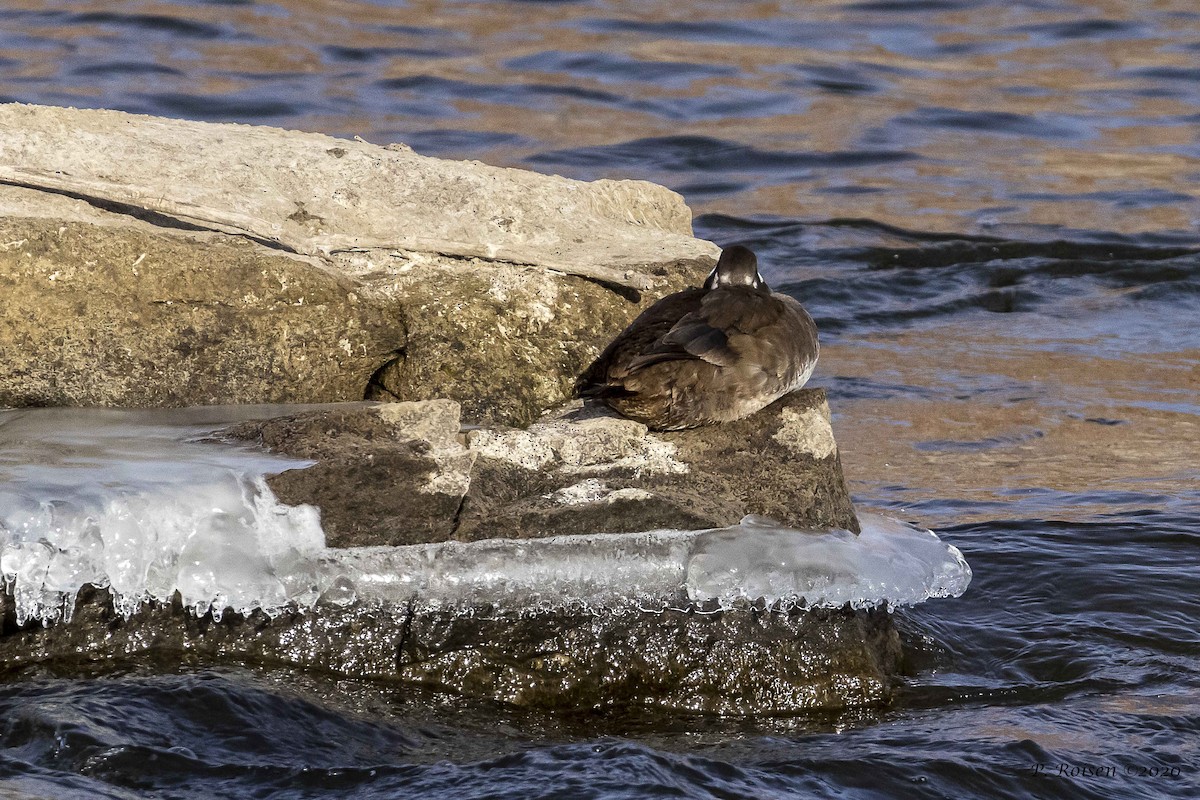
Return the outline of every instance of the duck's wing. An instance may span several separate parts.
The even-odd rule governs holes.
[[[662,298],[644,311],[618,335],[579,377],[575,385],[576,395],[583,397],[616,396],[625,392],[620,380],[631,371],[633,362],[652,349],[687,315],[700,308],[707,289],[691,288]]]
[[[644,349],[641,355],[629,363],[629,370],[634,371],[665,361],[695,359],[720,367],[730,367],[742,361],[755,350],[760,337],[774,325],[778,325],[787,313],[787,307],[776,297],[750,287],[721,287],[708,292],[695,310],[685,315],[654,343]]]

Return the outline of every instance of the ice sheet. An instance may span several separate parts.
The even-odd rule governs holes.
[[[736,527],[703,532],[696,538],[687,567],[687,592],[693,600],[713,598],[725,607],[744,599],[762,598],[802,606],[839,607],[846,604],[856,607],[912,605],[933,597],[957,597],[967,589],[972,573],[960,550],[941,541],[932,531],[880,515],[859,512],[861,533],[857,536],[847,531],[803,531],[786,528],[764,518],[748,516]]]
[[[715,530],[576,535],[522,541],[506,540],[325,551],[325,569],[343,574],[363,598],[468,609],[484,604],[522,608],[573,605],[631,605],[651,609],[695,603],[730,609],[747,600],[788,607],[856,607],[912,605],[933,597],[956,597],[966,590],[972,574],[960,551],[925,529],[875,514],[859,514],[863,532],[794,530],[760,517],[747,517],[737,525]]]
[[[170,601],[176,591],[198,613],[262,609],[272,612],[295,603],[313,603],[317,592],[314,556],[325,545],[317,511],[310,506],[286,507],[277,502],[261,476],[306,464],[235,446],[201,441],[207,434],[233,421],[278,413],[278,407],[201,408],[186,412],[43,409],[0,412],[0,572],[15,601],[18,623],[37,618],[47,622],[70,616],[78,589],[87,584],[110,588],[118,610],[128,615],[146,600]]]
[[[0,411],[0,573],[15,601],[19,621],[69,618],[77,591],[86,584],[110,587],[119,611],[128,615],[146,600],[170,601],[176,592],[196,614],[311,607],[319,601],[401,603],[470,609],[483,605],[521,609],[563,605],[653,609],[699,602],[728,608],[747,600],[792,606],[896,606],[963,593],[972,574],[960,552],[930,532],[878,515],[860,514],[863,532],[793,530],[753,516],[735,526],[716,530],[577,535],[536,540],[496,540],[378,548],[326,549],[316,508],[281,505],[262,476],[305,464],[236,446],[205,441],[206,434],[238,419],[276,415],[296,408],[260,407],[154,411],[42,410]]]

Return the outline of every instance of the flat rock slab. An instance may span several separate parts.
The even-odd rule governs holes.
[[[102,111],[0,103],[0,182],[163,215],[183,224],[257,239],[294,253],[313,256],[378,249],[431,253],[531,265],[587,276],[636,289],[650,289],[656,284],[646,265],[712,254],[712,247],[691,237],[691,215],[677,194],[644,181],[577,181],[520,170],[421,156],[402,144],[381,147],[362,141],[249,125],[203,123]]]
[[[742,421],[690,431],[655,433],[602,407],[574,403],[525,429],[476,428],[460,431],[458,407],[448,400],[342,408],[243,423],[225,431],[229,437],[256,441],[276,452],[317,461],[314,467],[288,471],[267,480],[280,500],[289,504],[309,503],[320,507],[329,547],[414,544],[450,540],[467,541],[490,538],[533,538],[567,534],[726,527],[748,514],[768,516],[793,527],[858,529],[831,429],[823,389],[797,391]]]
[[[455,398],[472,421],[526,424],[568,396],[573,378],[646,303],[699,280],[713,263],[718,248],[691,236],[690,212],[677,194],[640,180],[583,182],[518,170],[422,157],[409,149],[264,127],[187,122],[113,112],[0,104],[0,293],[0,405],[165,405]]]

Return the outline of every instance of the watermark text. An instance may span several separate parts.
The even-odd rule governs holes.
[[[1081,762],[1077,763],[1065,762],[1048,763],[1038,762],[1031,767],[1034,776],[1070,779],[1092,779],[1111,780],[1121,778],[1162,779],[1178,779],[1188,770],[1178,765],[1118,763],[1112,762]]]

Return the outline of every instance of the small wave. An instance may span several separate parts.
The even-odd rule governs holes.
[[[513,58],[504,63],[508,69],[570,75],[580,79],[622,83],[632,81],[676,88],[687,87],[699,79],[735,75],[737,70],[728,66],[682,61],[654,61],[636,58],[621,53],[553,50]]]
[[[659,173],[674,172],[691,175],[697,173],[775,173],[781,170],[802,170],[818,167],[859,167],[898,162],[916,158],[915,154],[891,150],[865,150],[819,152],[797,151],[769,151],[729,141],[702,136],[681,135],[640,139],[613,145],[575,148],[543,152],[529,158],[527,162],[537,165],[558,165],[648,169]]]
[[[1155,238],[1110,236],[1104,241],[1054,239],[1039,241],[912,231],[867,220],[827,220],[808,223],[781,219],[745,219],[709,214],[696,220],[699,234],[723,243],[739,242],[758,250],[765,276],[776,290],[795,296],[805,304],[825,336],[938,325],[962,316],[1037,312],[1025,329],[1032,334],[1038,326],[1047,335],[1064,335],[1059,320],[1071,320],[1069,334],[1086,328],[1098,334],[1141,332],[1147,309],[1152,305],[1178,313],[1195,308],[1200,291],[1200,251],[1191,242],[1159,241]],[[1190,346],[1197,340],[1190,329],[1173,332],[1174,347]],[[1162,338],[1146,330],[1146,346],[1161,346]]]
[[[108,12],[86,12],[72,15],[66,22],[76,25],[94,25],[136,29],[144,33],[154,33],[169,37],[204,39],[230,38],[235,33],[224,27],[175,16],[148,14],[135,14]]]

